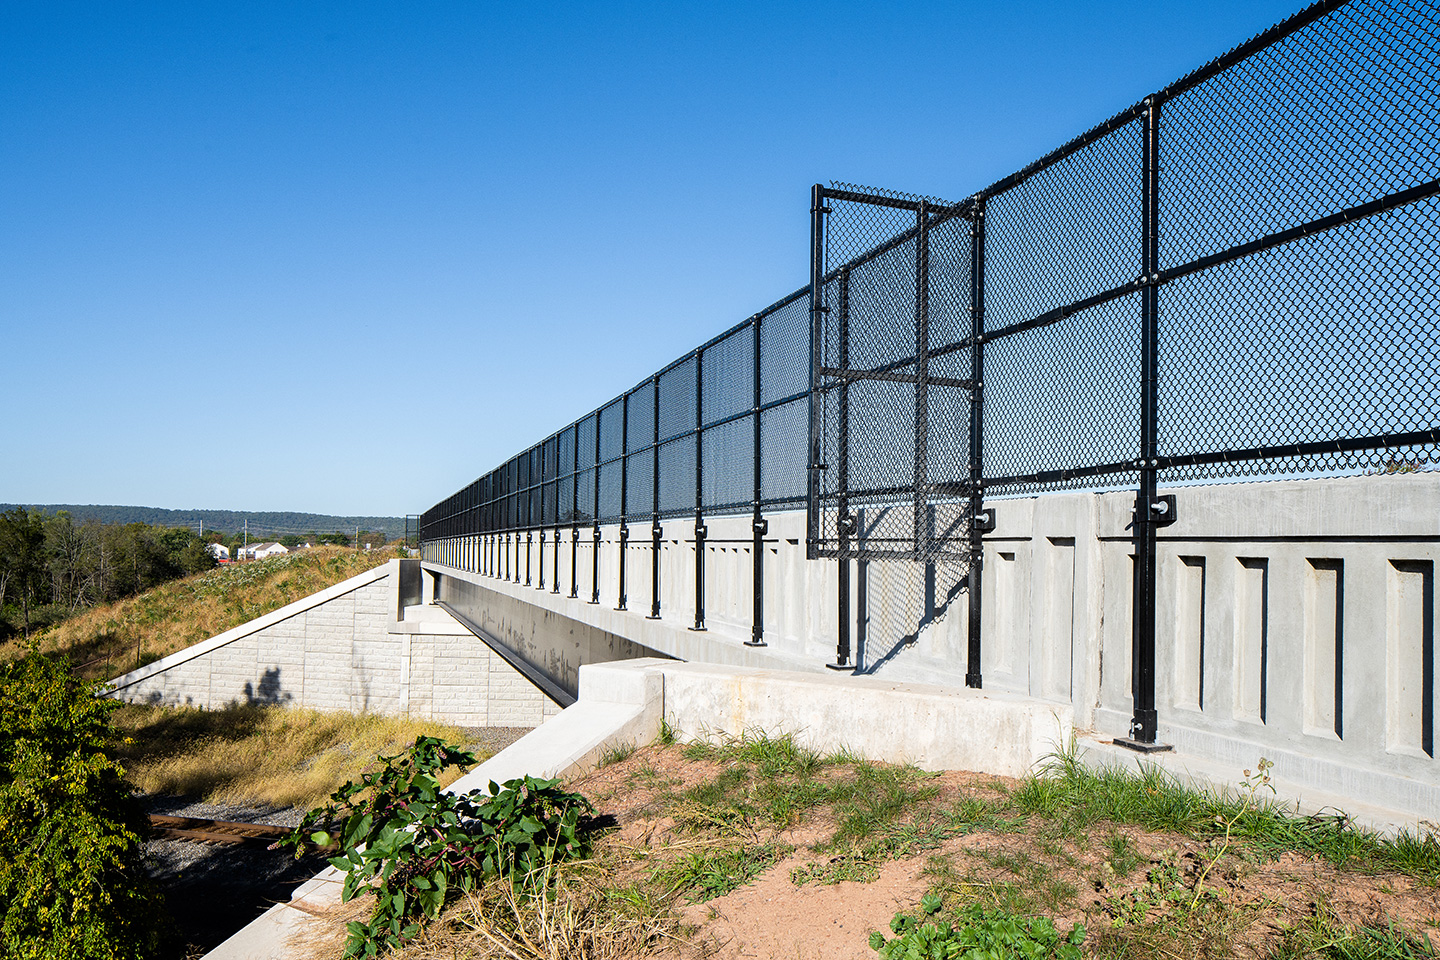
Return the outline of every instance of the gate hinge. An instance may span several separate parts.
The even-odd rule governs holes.
[[[994,508],[985,508],[976,512],[973,519],[976,530],[982,533],[986,533],[993,532],[996,527],[996,518]]]

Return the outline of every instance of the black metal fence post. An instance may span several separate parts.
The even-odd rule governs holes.
[[[547,531],[542,527],[539,532],[538,572],[537,589],[541,590],[545,590],[545,557],[546,535]]]
[[[533,531],[527,528],[525,538],[525,578],[524,585],[531,586],[531,579]]]
[[[1157,570],[1156,520],[1158,459],[1158,325],[1159,137],[1160,97],[1151,97],[1145,103],[1142,157],[1144,191],[1142,235],[1142,272],[1139,279],[1142,297],[1141,376],[1142,381],[1140,482],[1133,519],[1135,550],[1133,601],[1134,709],[1129,738],[1120,738],[1116,742],[1147,752],[1169,748],[1156,743],[1157,717],[1155,702],[1155,629]]]
[[[849,503],[849,416],[849,379],[841,379],[839,387],[839,404],[837,430],[837,498],[839,554],[837,570],[838,592],[836,661],[827,667],[838,670],[851,670],[857,665],[852,660],[851,561],[849,555],[852,536],[857,532]],[[842,268],[837,279],[838,305],[838,362],[840,371],[850,370],[849,291],[849,268]]]
[[[823,185],[815,184],[812,188],[811,220],[810,321],[808,388],[807,396],[809,432],[807,458],[807,559],[816,559],[819,541],[819,471],[823,468],[820,462],[823,425],[819,419],[821,408],[816,401],[816,390],[819,384],[823,330],[822,316],[826,309],[823,303],[825,216],[829,211],[825,204],[825,191]]]
[[[618,600],[616,610],[623,611],[627,609],[626,570],[626,549],[629,532],[627,523],[628,515],[628,477],[629,393],[622,396],[620,460],[621,473],[620,510],[621,516],[618,537]]]
[[[752,546],[753,599],[752,622],[752,636],[747,645],[764,647],[764,538],[768,530],[768,523],[761,514],[762,486],[761,408],[762,404],[761,381],[761,315],[753,317],[753,344],[752,349],[753,371],[752,435],[753,443],[752,476],[753,485]]]
[[[972,214],[970,233],[971,241],[970,342],[971,378],[969,440],[969,471],[970,491],[968,515],[969,555],[968,588],[969,616],[968,621],[966,686],[978,689],[982,687],[982,669],[983,535],[991,524],[983,507],[983,436],[984,286],[985,249],[984,244],[984,202],[982,197],[976,204]]]
[[[660,400],[659,375],[652,377],[653,408],[652,462],[652,595],[650,619],[661,619],[660,581],[661,543],[663,532],[660,522],[660,462],[659,455],[660,433]]]
[[[573,446],[574,450],[572,471],[574,476],[574,481],[571,485],[572,501],[570,514],[572,523],[572,550],[570,598],[578,598],[578,543],[579,535],[578,531],[579,513],[578,509],[579,497],[580,470],[579,447],[579,431],[578,427],[573,430],[574,435]]]
[[[622,519],[618,534],[618,554],[620,566],[618,580],[618,601],[616,609],[622,611],[627,609],[626,572],[625,570],[626,550],[629,534],[628,524]]]
[[[593,543],[592,556],[592,589],[591,604],[598,604],[600,600],[599,579],[599,567],[601,536],[601,527],[599,514],[600,506],[601,476],[600,461],[601,463],[602,419],[597,413],[595,422],[594,476],[592,510],[594,514],[592,538]]]
[[[599,563],[602,535],[598,519],[594,524],[592,532],[592,594],[589,603],[593,605],[600,603],[599,570]]]
[[[560,552],[561,530],[557,522],[553,539],[553,556],[552,593],[558,594],[560,590]],[[559,516],[558,493],[557,485],[557,521]]]
[[[928,406],[929,340],[929,262],[929,218],[926,201],[922,199],[918,203],[915,275],[916,281],[915,315],[916,333],[916,367],[912,517],[915,557],[916,561],[927,562],[930,551],[928,452],[929,415]]]
[[[695,445],[696,454],[695,489],[695,554],[696,566],[695,589],[695,612],[693,630],[700,631],[705,630],[705,600],[704,581],[706,528],[703,521],[702,509],[704,502],[703,477],[703,350],[696,350],[696,377],[695,388],[696,410]]]
[[[578,542],[579,538],[578,523],[572,527],[572,552],[570,598],[578,598]]]

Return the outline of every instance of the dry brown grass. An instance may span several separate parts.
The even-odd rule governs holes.
[[[460,745],[468,740],[461,728],[430,721],[365,714],[333,713],[263,705],[237,705],[221,710],[130,705],[117,709],[112,721],[124,739],[118,755],[130,781],[145,793],[197,796],[215,802],[238,802],[309,808],[320,804],[341,785],[356,779],[380,754],[393,755],[410,746],[418,735],[432,735]],[[448,784],[462,773],[452,768],[443,782]]]
[[[140,595],[90,609],[37,636],[36,643],[42,653],[68,658],[79,674],[90,679],[107,679],[182,649],[363,572],[397,556],[395,550],[362,551],[341,547],[320,547],[275,558],[227,566],[162,585]],[[26,652],[21,640],[0,645],[0,660],[8,660]]]
[[[598,861],[565,864],[557,869],[553,883],[538,885],[537,895],[521,895],[508,883],[492,883],[462,897],[404,948],[390,955],[401,960],[634,960],[683,943],[687,932],[669,902],[656,900],[636,886],[620,884],[612,871]],[[346,904],[337,904],[317,916],[319,922],[304,925],[291,943],[292,955],[307,960],[335,960],[343,955],[347,922],[366,920],[374,905],[373,897],[363,896]]]

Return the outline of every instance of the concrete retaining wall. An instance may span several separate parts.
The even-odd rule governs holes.
[[[469,726],[535,726],[561,709],[524,676],[441,609],[400,604],[401,564],[417,562],[395,560],[113,680],[112,695],[127,701],[216,708],[233,703],[277,703],[316,709],[417,716]]]
[[[1440,549],[1440,473],[1175,488],[1178,522],[1160,530],[1157,695],[1161,738],[1184,756],[1231,771],[1231,781],[1263,755],[1277,762],[1276,774],[1296,784],[1440,820],[1440,767],[1436,766],[1434,572]],[[602,527],[599,604],[589,604],[593,549],[584,531],[575,553],[579,598],[570,600],[571,541],[564,529],[556,594],[553,540],[545,544],[546,589],[539,589],[539,538],[511,546],[511,569],[523,578],[528,551],[532,586],[477,574],[486,545],[477,539],[427,544],[427,565],[447,597],[480,588],[524,603],[532,613],[506,613],[550,669],[571,676],[589,653],[548,638],[548,620],[584,625],[681,659],[770,669],[819,670],[833,658],[837,628],[837,563],[804,560],[804,514],[791,511],[767,517],[764,648],[746,647],[751,628],[751,541],[749,517],[709,517],[705,567],[706,631],[694,632],[694,523],[667,520],[661,554],[661,619],[649,621],[651,552],[648,539],[637,533],[627,546],[628,611],[618,607],[618,529]],[[1131,714],[1131,491],[993,500],[998,526],[985,540],[982,672],[986,689],[1070,706],[1078,727],[1109,737],[1126,735]],[[851,595],[858,673],[896,681],[964,685],[969,597],[906,563],[859,563]]]

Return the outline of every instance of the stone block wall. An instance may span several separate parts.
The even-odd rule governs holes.
[[[534,726],[561,710],[559,705],[443,611],[429,608],[423,621],[407,622],[398,601],[400,560],[382,566],[113,680],[111,695],[130,702],[217,708],[236,703],[271,703],[323,710],[415,716],[469,726]]]

